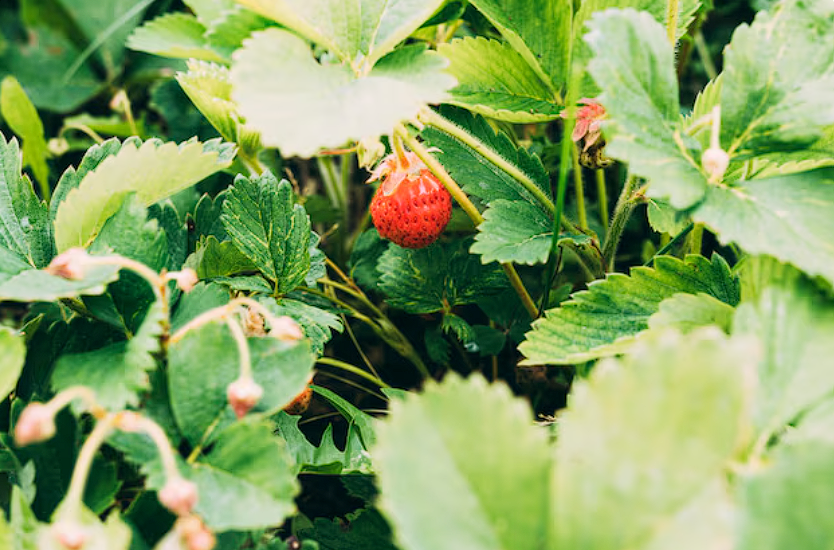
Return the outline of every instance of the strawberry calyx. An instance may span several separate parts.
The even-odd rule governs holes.
[[[367,184],[378,180],[382,180],[381,188],[384,195],[389,196],[393,194],[401,183],[406,180],[412,181],[420,177],[422,173],[428,169],[421,159],[413,152],[409,151],[404,153],[402,158],[395,153],[390,154],[384,158],[371,174],[371,176],[367,181]]]

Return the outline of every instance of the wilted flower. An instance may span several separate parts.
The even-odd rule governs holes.
[[[56,429],[54,421],[54,411],[48,406],[42,403],[34,402],[25,407],[17,421],[14,434],[16,444],[21,447],[50,439],[55,435]]]
[[[239,419],[246,415],[259,401],[263,395],[263,391],[262,387],[249,377],[237,379],[228,386],[227,391],[227,398],[229,403],[234,411],[237,418]]]
[[[606,119],[607,115],[605,108],[595,99],[591,98],[583,98],[578,101],[583,106],[578,109],[576,113],[576,121],[571,137],[573,141],[578,142],[584,139],[583,151],[587,151],[601,138],[601,123]],[[566,119],[564,111],[561,116]]]

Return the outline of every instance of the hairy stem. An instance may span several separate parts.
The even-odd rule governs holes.
[[[667,0],[667,37],[674,48],[677,41],[676,36],[679,12],[679,0]]]
[[[604,264],[607,270],[613,270],[614,261],[619,243],[626,225],[636,205],[633,196],[638,188],[639,180],[636,176],[630,175],[627,179],[617,202],[602,250]]]

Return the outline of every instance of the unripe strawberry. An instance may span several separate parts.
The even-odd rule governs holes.
[[[369,182],[380,178],[382,182],[372,200],[370,208],[374,223],[380,235],[405,248],[423,248],[437,240],[451,217],[452,203],[450,194],[425,165],[414,153],[408,152],[405,162],[401,162],[395,154],[389,155],[374,172]]]
[[[158,499],[163,505],[178,516],[185,516],[191,514],[198,500],[198,492],[195,484],[180,477],[176,477],[168,480],[163,488],[158,493]]]
[[[260,400],[263,395],[263,388],[250,378],[245,378],[241,377],[230,384],[227,388],[227,398],[237,418],[239,419],[246,415]]]
[[[54,421],[54,411],[48,406],[42,403],[32,402],[23,410],[16,424],[14,436],[16,444],[21,447],[50,439],[55,435],[56,429]]]

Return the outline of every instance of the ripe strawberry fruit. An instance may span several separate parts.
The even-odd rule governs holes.
[[[450,194],[425,165],[413,152],[408,152],[403,162],[394,154],[387,156],[372,175],[368,181],[383,180],[372,200],[370,208],[374,223],[380,235],[405,248],[423,248],[435,242],[449,221],[451,215],[452,203]]]

